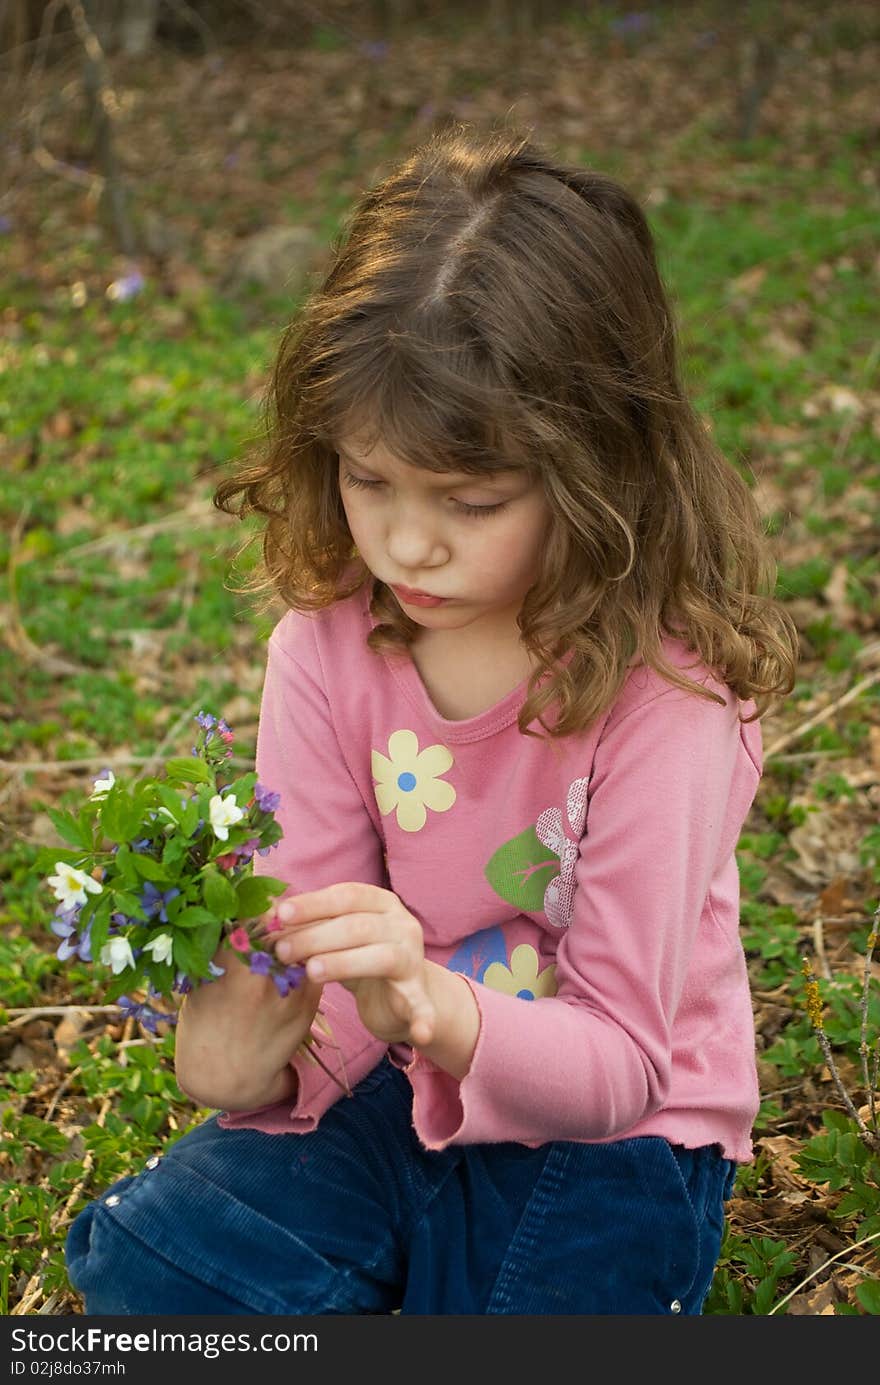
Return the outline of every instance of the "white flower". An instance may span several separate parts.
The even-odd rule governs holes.
[[[67,908],[84,905],[87,897],[86,892],[97,893],[102,891],[103,886],[84,871],[63,862],[56,862],[55,869],[58,874],[48,877],[48,883],[52,887],[56,898]]]
[[[116,782],[112,769],[108,769],[105,777],[99,777],[94,782],[94,791],[90,796],[90,800],[99,800],[105,797]]]
[[[118,974],[128,966],[135,967],[135,961],[130,944],[126,938],[118,936],[109,940],[102,948],[100,958],[102,964],[111,966],[114,975]]]
[[[228,838],[228,828],[242,820],[245,815],[244,811],[236,805],[235,794],[229,794],[224,797],[215,794],[209,801],[209,814],[212,827],[217,838],[225,842]]]
[[[163,932],[144,945],[144,951],[151,952],[154,962],[160,963],[172,960],[172,946],[173,940],[171,934]]]

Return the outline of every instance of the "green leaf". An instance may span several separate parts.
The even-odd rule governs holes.
[[[156,784],[156,793],[162,805],[175,823],[179,823],[185,810],[179,791],[174,790],[165,784]],[[164,817],[164,814],[160,814],[160,818]]]
[[[206,906],[217,918],[224,920],[240,917],[237,912],[238,898],[235,888],[229,880],[220,874],[219,870],[212,866],[205,869],[202,879],[203,898]]]
[[[56,863],[61,862],[81,868],[88,863],[89,858],[85,857],[82,849],[76,850],[60,847],[44,847],[37,852],[34,861],[34,869],[36,873],[43,875],[54,874]]]
[[[101,951],[108,938],[110,918],[112,908],[111,897],[104,893],[99,899],[92,914],[90,934],[91,954],[94,961],[100,963],[100,957]],[[84,925],[85,908],[80,915],[80,923]]]
[[[215,920],[211,925],[190,934],[174,934],[174,959],[176,967],[193,980],[203,979],[211,975],[209,964],[213,957],[219,943],[221,924]]]
[[[244,809],[249,801],[253,796],[253,791],[258,779],[257,773],[249,772],[233,782],[229,787],[235,796],[237,805]]]
[[[165,766],[167,779],[172,783],[190,783],[216,785],[214,772],[206,763],[197,757],[176,757],[167,761]]]
[[[125,891],[113,890],[114,912],[121,912],[127,917],[145,921],[148,916],[137,896]]]
[[[240,881],[236,887],[237,905],[235,917],[239,919],[248,919],[260,917],[268,908],[271,897],[281,892],[276,887],[278,882],[269,877],[250,876]],[[286,887],[282,884],[282,890]]]
[[[132,866],[142,878],[150,881],[168,883],[171,878],[165,867],[159,862],[148,855],[136,852],[131,857]]]
[[[880,1211],[874,1213],[863,1222],[859,1224],[854,1233],[855,1239],[858,1242],[865,1240],[868,1236],[880,1235]]]
[[[127,835],[124,830],[124,823],[126,815],[126,802],[128,795],[122,787],[116,784],[101,801],[99,818],[102,831],[109,840],[115,843],[126,841]]]
[[[84,829],[82,824],[75,819],[72,814],[47,808],[47,814],[61,837],[66,841],[87,851],[91,851],[93,846],[93,833]]]
[[[845,1132],[852,1128],[852,1123],[849,1117],[840,1111],[834,1110],[825,1110],[822,1114],[822,1122],[829,1129]]]
[[[761,1315],[767,1315],[776,1294],[777,1280],[776,1275],[770,1275],[760,1281],[755,1291],[753,1301],[753,1313]]]
[[[546,887],[560,872],[560,856],[540,842],[533,825],[524,831],[497,849],[486,866],[485,873],[488,882],[500,897],[524,912],[543,910]]]
[[[174,928],[192,929],[197,928],[204,924],[216,925],[219,921],[209,909],[198,906],[191,906],[182,910],[174,919]],[[176,933],[175,935],[175,950],[176,948]]]
[[[871,1280],[865,1280],[857,1286],[856,1296],[861,1304],[870,1315],[880,1315],[880,1279]]]

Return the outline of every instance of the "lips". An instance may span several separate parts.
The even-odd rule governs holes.
[[[400,601],[410,605],[429,607],[438,606],[447,602],[448,598],[439,597],[402,587],[392,584],[392,589]]]
[[[405,596],[413,596],[422,598],[439,599],[445,599],[436,597],[435,594],[430,593],[417,589],[411,589],[407,587],[399,585],[394,585],[393,589]]]

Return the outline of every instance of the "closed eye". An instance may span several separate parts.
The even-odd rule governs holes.
[[[508,501],[499,502],[489,505],[472,505],[455,499],[454,503],[462,513],[475,518],[496,514],[507,507]],[[372,490],[385,483],[379,480],[370,480],[355,476],[348,472],[343,472],[343,479],[348,486]]]

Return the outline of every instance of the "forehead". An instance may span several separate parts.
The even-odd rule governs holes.
[[[461,484],[477,482],[484,482],[523,475],[523,468],[514,466],[495,466],[491,471],[483,469],[468,472],[463,470],[431,468],[430,472],[396,456],[386,448],[380,439],[373,441],[352,435],[337,438],[336,449],[340,457],[366,471],[383,470],[407,472],[424,472],[436,478],[438,485],[448,486],[452,482]]]

